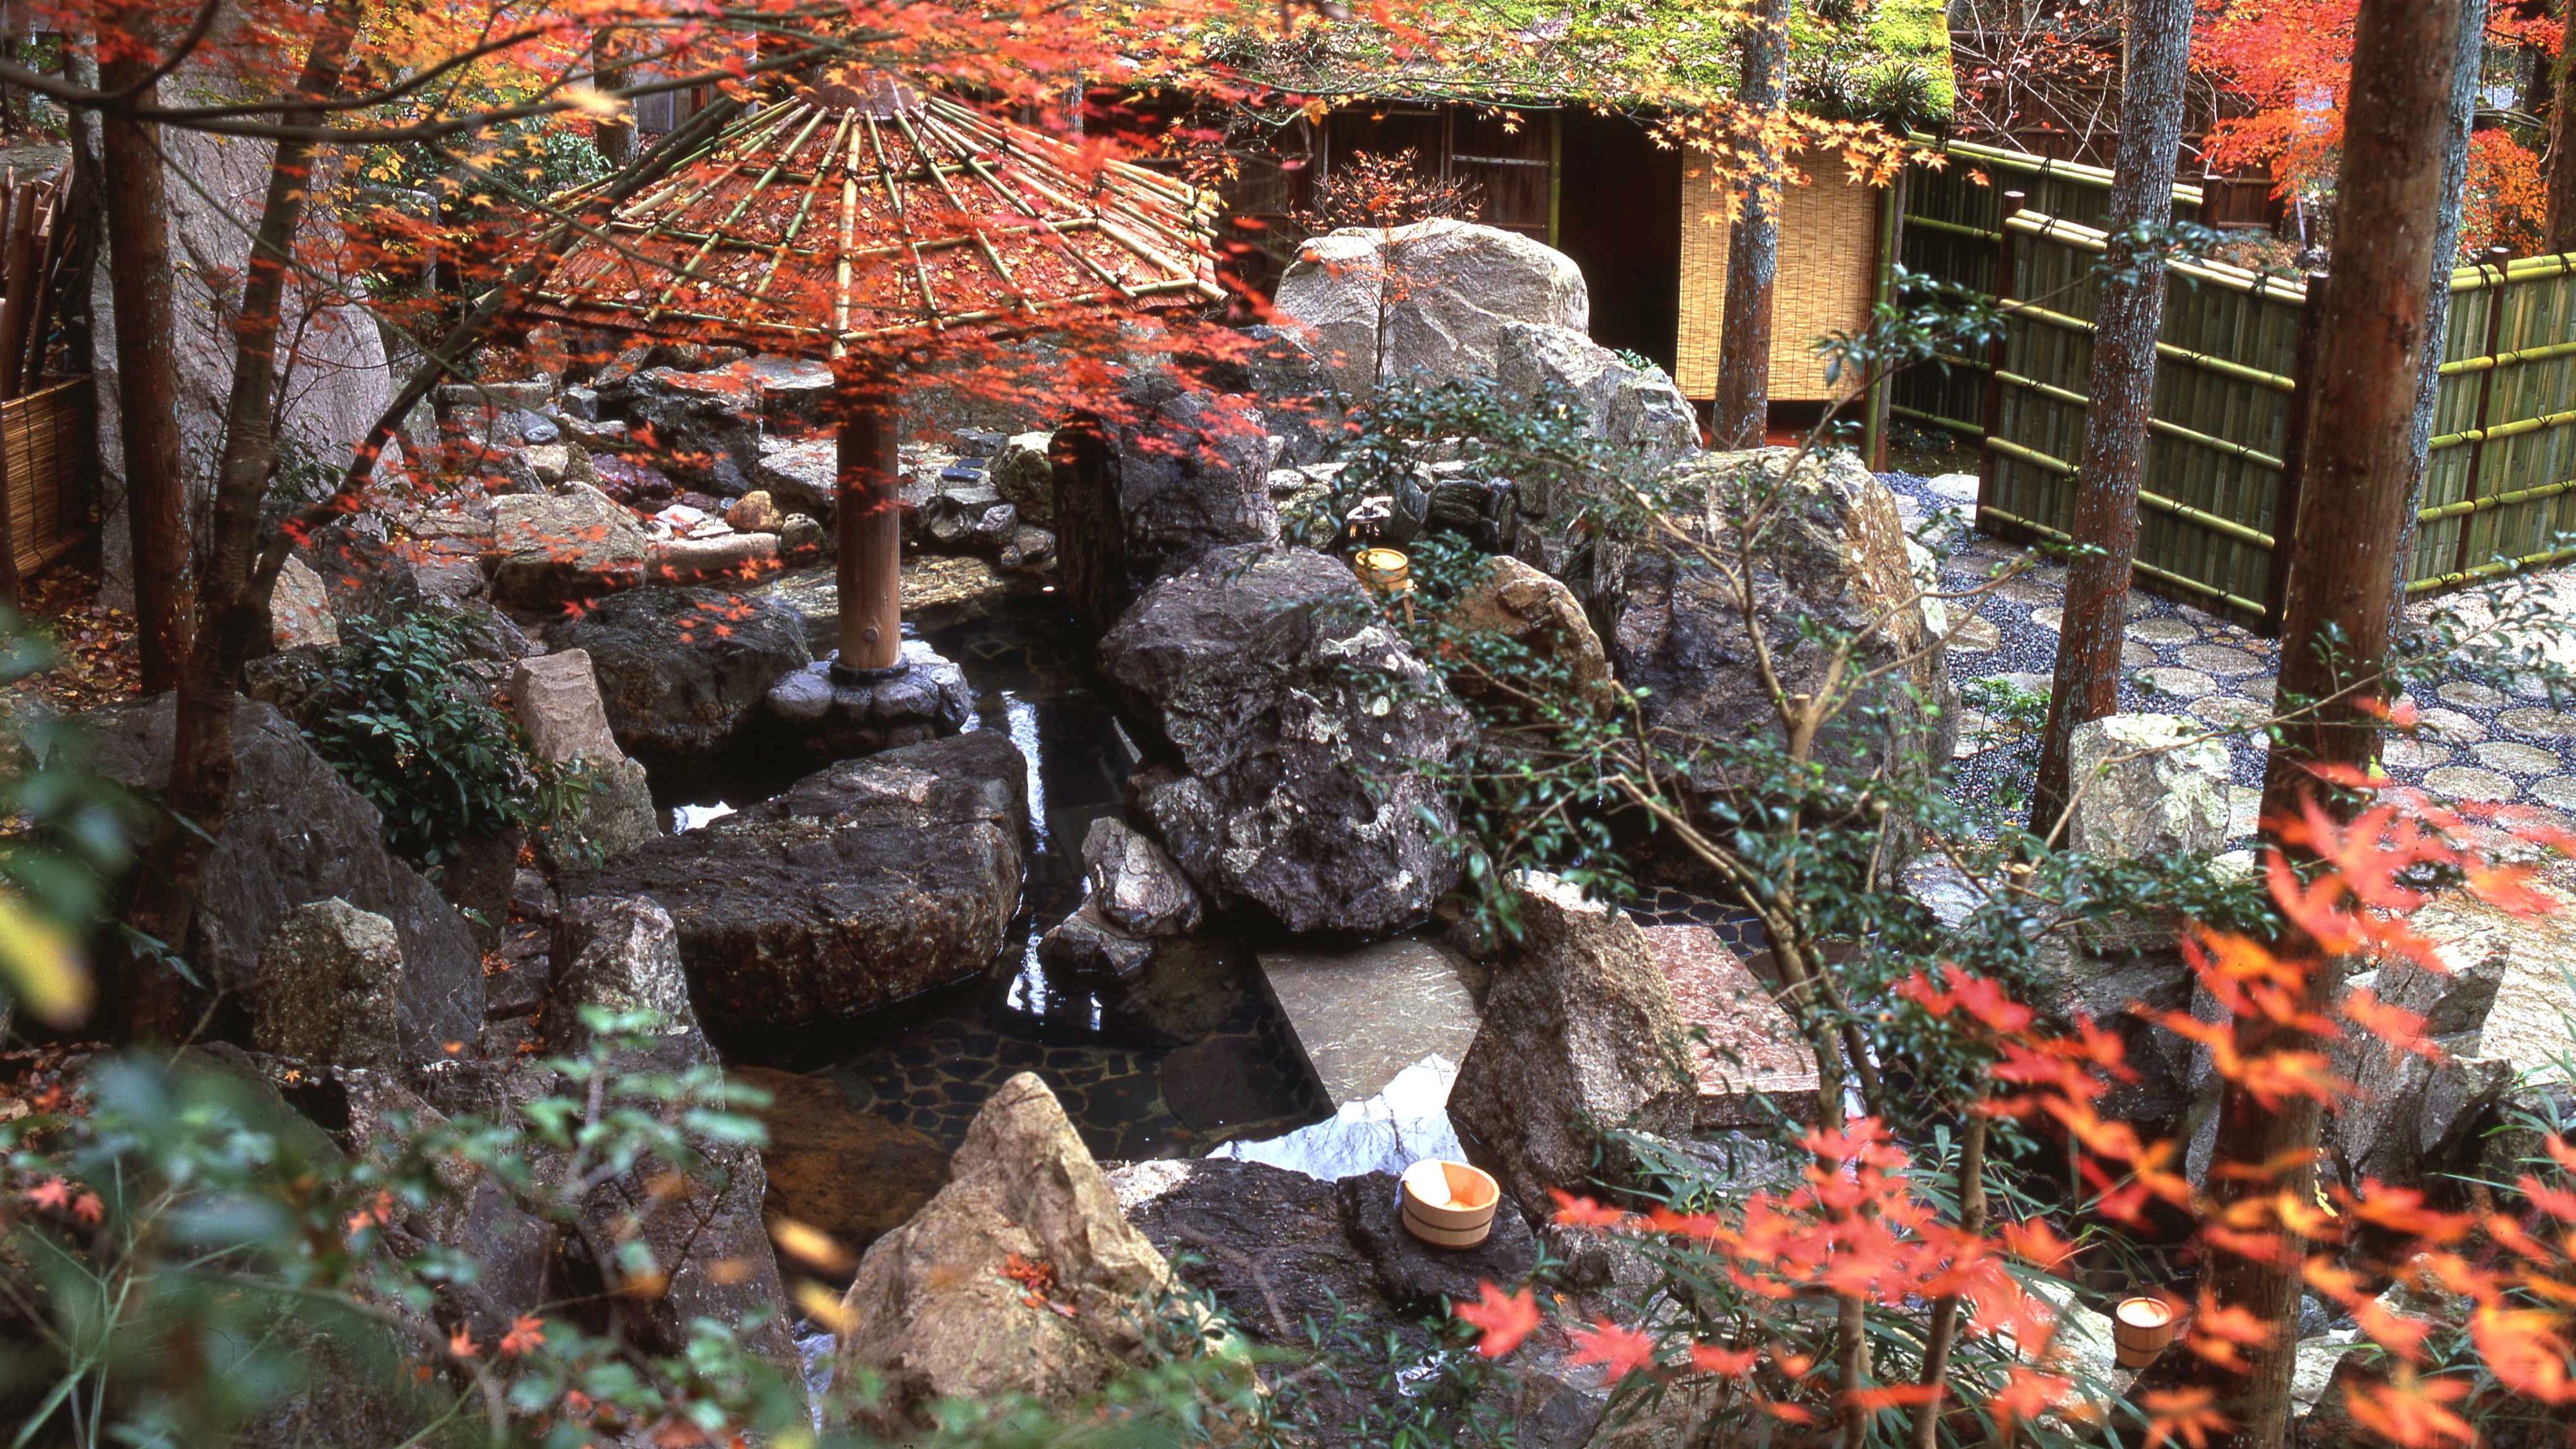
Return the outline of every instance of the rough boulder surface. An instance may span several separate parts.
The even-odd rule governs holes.
[[[1600,1172],[1597,1133],[1619,1127],[1673,1137],[1690,1129],[1697,1111],[1696,1075],[1683,1053],[1688,1034],[1663,973],[1638,926],[1614,906],[1586,899],[1577,887],[1547,875],[1524,875],[1514,885],[1524,935],[1498,964],[1480,1028],[1448,1097],[1450,1115],[1476,1157],[1522,1205],[1547,1204],[1549,1188],[1580,1191]]]
[[[775,797],[679,835],[662,837],[612,860],[596,874],[567,884],[567,895],[649,896],[671,913],[699,1009],[711,1023],[782,1027],[808,1025],[860,1013],[972,977],[992,964],[1018,906],[1024,850],[1026,762],[1006,734],[978,731],[830,766]]]
[[[1496,375],[1500,332],[1506,324],[1523,321],[1588,331],[1588,296],[1581,270],[1571,258],[1516,233],[1451,219],[1435,219],[1393,229],[1345,228],[1306,241],[1282,277],[1275,299],[1279,313],[1300,325],[1341,392],[1362,399],[1380,385],[1422,376],[1432,380],[1462,375]]]
[[[626,756],[615,740],[588,651],[572,648],[519,660],[509,690],[512,707],[539,758],[558,764],[578,763],[588,771],[589,788],[580,801],[572,832],[605,855],[613,855],[660,834],[660,815],[653,804],[645,767]]]
[[[1240,398],[1219,398],[1187,389],[1169,376],[1149,375],[1128,384],[1113,431],[1115,482],[1119,511],[1125,526],[1128,567],[1141,579],[1158,569],[1182,565],[1218,547],[1276,541],[1279,521],[1268,491],[1268,444],[1262,415]]]
[[[1533,401],[1552,395],[1573,400],[1591,435],[1635,456],[1646,471],[1660,468],[1698,451],[1699,435],[1695,410],[1669,375],[1657,367],[1636,368],[1577,329],[1547,323],[1506,323],[1498,333],[1496,379],[1505,395]]]
[[[1114,817],[1104,816],[1091,823],[1082,846],[1087,883],[1103,917],[1119,929],[1139,937],[1184,935],[1197,928],[1202,915],[1201,902],[1186,877],[1160,846]]]
[[[1538,660],[1562,668],[1569,683],[1585,689],[1607,683],[1611,674],[1603,645],[1572,591],[1564,583],[1518,558],[1505,555],[1491,559],[1484,574],[1457,602],[1449,618],[1459,628],[1497,634],[1526,647]]]
[[[1386,625],[1345,564],[1310,550],[1221,549],[1151,590],[1101,642],[1102,669],[1178,763],[1144,772],[1133,785],[1171,855],[1214,905],[1256,905],[1292,931],[1384,932],[1427,912],[1455,881],[1459,863],[1443,842],[1449,811],[1423,767],[1445,763],[1471,736],[1466,716]]]
[[[497,555],[492,581],[494,598],[505,605],[538,610],[632,586],[642,580],[647,540],[633,516],[599,490],[583,484],[569,484],[561,494],[510,495],[493,501],[493,546]]]
[[[651,898],[590,895],[567,900],[560,913],[557,957],[563,962],[549,1001],[548,1040],[575,1052],[592,1036],[583,1018],[585,1008],[597,1008],[622,1015],[647,1014],[660,1019],[660,1035],[702,1042],[679,949],[677,927],[668,912]]]
[[[2080,793],[2067,827],[2067,845],[2074,850],[2115,859],[2138,859],[2167,853],[2206,858],[2223,848],[2229,832],[2230,759],[2225,743],[2207,737],[2209,727],[2196,720],[2161,714],[2116,715],[2078,725],[2070,741],[2069,778]]]
[[[721,751],[755,715],[767,690],[780,676],[810,661],[803,624],[789,609],[758,597],[700,588],[645,587],[618,594],[551,628],[550,642],[556,650],[587,650],[609,721],[619,745],[651,762],[701,758]]]
[[[405,969],[392,921],[337,899],[304,903],[292,910],[260,953],[252,1040],[259,1051],[312,1063],[356,1067],[394,1067],[402,1064],[396,1018]]]
[[[913,1219],[871,1246],[842,1305],[852,1326],[839,1340],[836,1361],[841,1370],[874,1369],[889,1381],[889,1419],[932,1398],[1027,1394],[1059,1404],[1099,1389],[1140,1348],[1139,1310],[1172,1282],[1165,1258],[1123,1216],[1116,1195],[1049,1090],[1035,1074],[1023,1073],[1002,1084],[979,1112],[951,1164],[952,1180]],[[1052,1283],[1036,1305],[1031,1287],[1005,1274],[1014,1261],[1051,1267]]]
[[[406,1061],[437,1061],[451,1042],[474,1043],[481,1030],[485,999],[482,964],[466,922],[426,879],[384,848],[380,813],[316,754],[286,717],[264,702],[237,700],[233,721],[235,775],[226,820],[209,861],[184,954],[214,990],[254,993],[261,950],[297,905],[335,898],[390,920],[404,966],[397,1013],[399,1047]],[[175,715],[174,697],[164,695],[82,713],[93,769],[130,788],[158,791],[167,785]]]
[[[1860,637],[1850,669],[1865,673],[1904,659],[1912,663],[1868,686],[1819,733],[1815,757],[1865,773],[1885,763],[1921,770],[1948,761],[1954,725],[1947,665],[1909,559],[1893,494],[1848,452],[1811,457],[1785,477],[1794,449],[1699,455],[1665,472],[1678,498],[1697,493],[1696,505],[1675,504],[1694,537],[1728,561],[1750,554],[1749,583],[1783,689],[1796,696],[1819,688],[1832,652],[1826,644],[1800,638],[1804,622]],[[1734,741],[1782,735],[1776,713],[1762,687],[1734,585],[1702,556],[1672,545],[1640,546],[1617,593],[1609,650],[1622,682],[1646,689],[1645,723],[1682,740]],[[1735,784],[1721,760],[1703,759],[1693,767],[1689,783],[1706,794],[1724,793]],[[1742,522],[1751,508],[1768,502],[1768,523],[1747,541]]]

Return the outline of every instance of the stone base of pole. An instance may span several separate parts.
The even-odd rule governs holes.
[[[784,748],[822,759],[845,759],[960,732],[974,717],[973,697],[962,669],[917,639],[903,642],[897,664],[882,670],[847,669],[835,659],[820,661],[779,678],[764,696],[765,734]]]

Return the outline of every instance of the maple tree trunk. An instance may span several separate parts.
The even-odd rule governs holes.
[[[1748,148],[1751,168],[1736,191],[1737,210],[1730,227],[1728,270],[1721,326],[1719,371],[1711,432],[1719,449],[1760,447],[1766,430],[1774,297],[1778,255],[1778,208],[1786,158],[1773,127],[1786,98],[1789,0],[1761,0],[1744,37],[1740,102],[1763,129]]]
[[[174,819],[160,829],[127,911],[128,925],[174,950],[182,949],[212,840],[222,829],[234,782],[234,683],[255,644],[268,632],[267,590],[254,586],[260,555],[260,513],[275,466],[277,344],[293,247],[308,209],[316,147],[309,140],[278,141],[233,325],[235,354],[195,632],[177,678],[172,762],[164,799]],[[177,1039],[186,1029],[177,981],[156,962],[139,956],[131,961],[120,991],[126,1033]],[[324,14],[294,93],[319,98],[337,90],[354,33],[355,3],[342,0]]]
[[[2279,699],[2329,701],[2279,730],[2268,765],[2263,806],[2267,823],[2317,793],[2308,765],[2367,768],[2376,747],[2375,720],[2350,699],[2375,695],[2391,634],[2396,542],[2412,488],[2414,417],[2442,183],[2441,149],[2423,144],[2448,115],[2452,75],[2424,57],[2456,57],[2461,0],[2362,0],[2355,28],[2354,67],[2337,195],[2340,215],[2314,370],[2303,487],[2294,532],[2298,553],[2286,603]],[[2293,1237],[2287,1265],[2217,1251],[2201,1286],[2217,1305],[2250,1313],[2273,1328],[2239,1375],[2189,1355],[2191,1381],[2214,1392],[2235,1425],[2227,1442],[2238,1449],[2276,1449],[2287,1442],[2301,1243]],[[2301,1201],[2312,1195],[2321,1107],[2303,1095],[2269,1108],[2232,1079],[2223,1086],[2208,1186],[2221,1211],[2280,1193]],[[2309,1012],[2326,1011],[2339,993],[2341,968],[2307,941],[2287,938],[2274,947],[2282,959],[2312,962],[2304,993]],[[2235,1049],[2249,1059],[2317,1046],[2296,1030],[2240,1017]]]
[[[112,112],[102,117],[101,146],[118,372],[118,415],[132,551],[141,684],[147,694],[173,689],[189,645],[188,550],[182,442],[176,418],[177,377],[173,285],[163,162],[154,126]],[[99,69],[100,88],[115,92],[142,82],[153,68],[147,58],[102,59]],[[157,101],[158,85],[143,87],[135,102],[147,106]]]
[[[2030,828],[2047,836],[2070,801],[2069,756],[2072,734],[2079,724],[2116,713],[2126,609],[2139,528],[2139,496],[2167,275],[2161,250],[2136,251],[2128,234],[2134,228],[2170,225],[2194,0],[2130,0],[2127,30],[2130,62],[2121,102],[2119,143],[2109,204],[2109,232],[2088,383],[2090,397],[2083,454],[2076,474],[2071,536],[2084,551],[2070,561],[2050,708],[2042,738]]]
[[[2563,46],[2556,63],[2548,143],[2547,202],[2543,241],[2546,251],[2553,253],[2576,251],[2576,45]]]

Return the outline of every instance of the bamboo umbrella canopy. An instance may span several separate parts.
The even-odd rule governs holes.
[[[567,251],[526,309],[535,317],[586,327],[682,337],[833,361],[842,398],[838,516],[841,610],[839,667],[853,675],[898,667],[895,389],[887,358],[938,339],[1036,331],[1083,317],[1194,306],[1218,299],[1208,200],[1193,187],[1130,164],[1094,162],[1059,137],[994,119],[876,71],[810,83],[750,110]]]

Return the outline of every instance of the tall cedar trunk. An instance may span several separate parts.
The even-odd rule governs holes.
[[[1744,35],[1739,101],[1756,133],[1746,151],[1748,171],[1736,191],[1736,213],[1731,223],[1728,268],[1721,329],[1719,372],[1712,431],[1719,448],[1760,447],[1767,425],[1774,298],[1778,256],[1778,213],[1785,165],[1777,126],[1787,90],[1789,0],[1762,0]]]
[[[315,147],[309,140],[279,140],[234,323],[236,350],[195,634],[178,678],[172,764],[165,799],[175,819],[160,832],[127,916],[133,928],[176,949],[182,948],[211,841],[221,830],[234,782],[234,683],[253,646],[269,628],[266,591],[255,588],[261,506],[275,465],[276,347],[294,243],[306,213]],[[176,985],[157,964],[139,959],[123,987],[127,1031],[175,1037],[184,1027]],[[354,28],[354,3],[342,0],[325,14],[294,93],[323,98],[338,89]]]
[[[2032,814],[2032,830],[2048,835],[2070,799],[2069,750],[2076,726],[2115,713],[2129,588],[2139,529],[2138,502],[2166,281],[2162,250],[2136,251],[2128,235],[2134,228],[2168,226],[2182,124],[2193,0],[2129,0],[2129,61],[2109,208],[2109,232],[2089,377],[2090,398],[2083,455],[2076,477],[2071,533],[2075,543],[2092,549],[2071,561],[2050,708],[2042,742]]]
[[[2549,137],[2546,220],[2543,239],[2546,251],[2556,253],[2576,250],[2576,45],[2562,46],[2553,83]]]
[[[2411,440],[2412,457],[2406,508],[2396,546],[2391,609],[2391,638],[2402,629],[2407,577],[2418,529],[2421,494],[2433,433],[2451,299],[2450,279],[2461,249],[2470,141],[2478,105],[2489,0],[2462,0],[2446,129],[2441,200],[2428,279],[2428,305]]]
[[[633,161],[635,128],[631,110],[610,118],[603,118],[595,124],[595,144],[603,159],[612,169],[623,169]],[[614,90],[626,84],[626,72],[613,64],[614,46],[611,30],[603,29],[593,33],[591,45],[591,61],[595,86],[603,90]]]
[[[2308,475],[2295,522],[2300,564],[2289,583],[2279,685],[2283,700],[2327,700],[2350,688],[2360,700],[2376,696],[2390,638],[2397,541],[2410,496],[2415,406],[2442,189],[2442,148],[2423,144],[2444,125],[2450,107],[2451,67],[2424,60],[2457,56],[2461,0],[2362,0],[2358,13],[2345,147],[2338,180],[2337,243],[2321,318],[2306,450]],[[2215,1302],[2274,1326],[2241,1376],[2194,1357],[2189,1371],[2237,1423],[2229,1442],[2240,1449],[2275,1449],[2287,1442],[2301,1245],[2294,1238],[2287,1266],[2216,1252],[2202,1285]],[[2231,1080],[2222,1093],[2208,1187],[2221,1209],[2282,1193],[2299,1202],[2311,1196],[2321,1108],[2303,1097],[2271,1109]],[[2271,752],[2262,807],[2269,822],[2318,792],[2307,765],[2368,766],[2377,743],[2374,719],[2348,699],[2285,726]],[[2239,1019],[2235,1049],[2248,1059],[2319,1046],[2295,1030]],[[2306,986],[2307,1012],[2325,1012],[2340,992],[2341,963],[2317,959]],[[2276,946],[2285,960],[2316,960],[2314,942],[2288,938]]]
[[[101,144],[118,370],[118,408],[132,549],[142,688],[149,693],[174,688],[190,642],[186,508],[182,445],[176,417],[177,377],[173,288],[164,169],[155,127],[114,113],[102,117]],[[101,59],[99,85],[112,93],[134,86],[150,75],[154,63],[148,54]],[[158,86],[144,86],[133,103],[148,106],[157,102]]]

